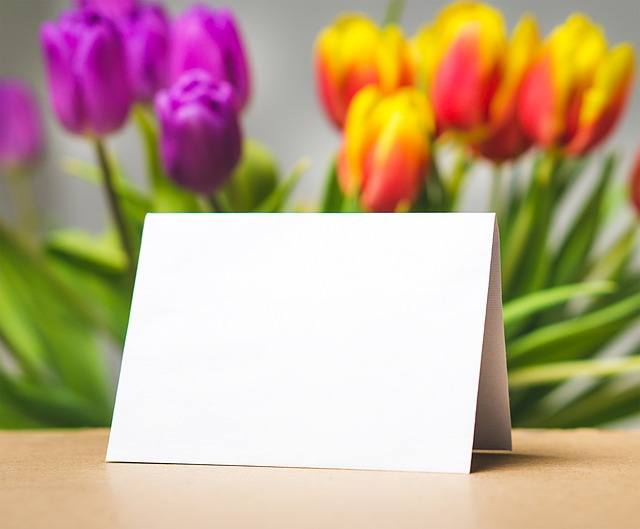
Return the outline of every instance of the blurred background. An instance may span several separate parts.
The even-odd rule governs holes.
[[[500,222],[505,320],[514,426],[541,427],[603,426],[623,428],[640,426],[640,161],[634,156],[640,144],[640,83],[628,84],[638,64],[627,46],[616,69],[610,52],[600,56],[586,37],[599,31],[588,19],[568,16],[581,11],[606,33],[609,49],[622,41],[640,48],[640,4],[635,0],[601,1],[505,0],[490,3],[502,13],[465,2],[445,26],[437,28],[409,60],[405,41],[392,51],[382,24],[389,2],[356,0],[315,2],[238,0],[229,4],[242,33],[251,70],[251,96],[247,109],[237,108],[243,82],[230,78],[234,95],[221,104],[217,91],[199,77],[189,60],[182,64],[170,93],[177,108],[192,103],[180,88],[184,79],[207,91],[193,119],[206,132],[200,152],[171,127],[175,115],[160,120],[149,105],[137,104],[122,129],[124,118],[105,131],[106,151],[93,123],[84,123],[71,135],[52,114],[38,31],[45,20],[56,20],[71,0],[4,0],[0,5],[0,78],[19,78],[34,89],[45,121],[45,154],[23,174],[11,167],[0,178],[0,428],[109,425],[144,214],[150,211],[488,211],[496,211]],[[534,38],[501,114],[474,107],[487,84],[508,84],[514,40],[494,50],[496,79],[476,79],[474,95],[461,103],[463,118],[481,114],[480,123],[446,123],[450,94],[469,71],[475,71],[478,55],[455,52],[470,26],[486,37],[495,28],[488,22],[503,15],[509,34],[525,12],[536,17],[543,38],[562,23],[565,47],[554,59],[571,80],[566,95],[538,68],[549,50]],[[400,160],[371,156],[383,136],[369,113],[340,131],[329,122],[369,88],[377,92],[375,110],[388,105],[384,124],[401,154]],[[244,63],[243,50],[227,49],[229,34],[212,38],[204,31],[191,33],[182,27],[179,33],[199,62],[228,52],[224,59]],[[409,38],[447,6],[446,2],[407,1],[399,23]],[[363,129],[368,142],[356,154],[360,172],[375,171],[378,186],[367,194],[367,175],[350,190],[350,166],[334,164],[337,149],[350,152]],[[390,70],[412,69],[408,80],[399,75],[390,90],[364,86],[362,70],[382,77],[378,54],[391,53]],[[99,66],[106,80],[91,78],[91,66],[80,73],[92,79],[87,86],[128,78],[122,71],[145,71],[133,60],[111,62],[105,53]],[[548,88],[547,97],[561,99],[556,135],[549,141],[536,135],[550,116],[538,112],[537,95]],[[478,142],[481,137],[502,145],[506,114],[507,131],[517,138],[512,152],[493,164]],[[17,196],[32,187],[38,222],[22,232]],[[436,43],[443,46],[438,72],[449,84],[437,96],[433,77],[420,78]],[[585,92],[603,102],[592,122],[571,120],[587,106]],[[170,0],[162,2],[172,16],[182,13],[195,2]],[[319,103],[321,75],[339,104]],[[348,12],[363,12],[379,25],[354,16],[344,27],[335,17]],[[608,135],[612,114],[621,109],[627,86],[630,98],[612,133]],[[335,32],[323,38],[336,40],[313,51],[318,34],[329,25]],[[578,52],[587,66],[584,78],[569,63]],[[420,138],[412,143],[396,125],[398,118]],[[258,140],[267,149],[245,142],[236,132],[239,118],[246,139]],[[572,138],[599,140],[572,151]],[[444,57],[451,58],[455,75],[442,74]],[[61,100],[74,101],[68,85],[56,94]],[[195,22],[225,16],[205,10]],[[83,38],[90,39],[92,21],[83,19]],[[76,68],[79,54],[69,53],[67,68]],[[114,96],[94,105],[119,106]],[[376,50],[364,58],[363,41]],[[304,172],[297,163],[303,157],[310,161]],[[451,42],[441,37],[453,28]],[[137,39],[127,37],[128,52]],[[110,38],[121,39],[123,34],[114,30]],[[221,7],[205,0],[207,8]]]
[[[298,186],[295,197],[303,203],[318,199],[331,154],[339,145],[339,135],[324,116],[317,99],[313,71],[312,50],[317,33],[343,11],[361,11],[375,20],[382,20],[386,6],[385,0],[317,1],[312,2],[239,0],[223,4],[233,8],[240,22],[249,53],[255,85],[245,121],[245,132],[269,146],[286,171],[302,156],[309,156],[312,165]],[[56,17],[70,3],[64,0],[4,0],[0,5],[0,72],[2,76],[17,76],[31,82],[39,92],[40,103],[47,117],[48,151],[46,161],[34,182],[38,203],[49,223],[58,226],[72,224],[95,230],[100,229],[108,212],[102,205],[101,189],[63,174],[60,165],[62,154],[92,160],[93,150],[84,140],[68,135],[53,119],[46,95],[42,59],[37,35],[42,21]],[[542,33],[546,33],[574,11],[582,11],[603,26],[611,44],[627,40],[639,47],[640,3],[634,0],[598,1],[506,0],[491,3],[503,12],[509,28],[513,27],[523,12],[531,12],[538,18]],[[625,157],[619,178],[627,173],[631,153],[640,142],[640,131],[637,126],[640,120],[640,85],[636,84],[626,116],[608,141],[616,146]],[[139,141],[131,125],[111,139],[131,177],[143,180],[143,162],[138,155]],[[408,0],[402,20],[406,33],[411,36],[425,21],[432,19],[445,2]],[[465,210],[482,210],[489,187],[488,173],[486,178],[473,178],[464,199]],[[176,14],[192,3],[187,1],[166,0],[165,4],[172,13]],[[0,200],[6,211],[6,193],[0,193]],[[222,4],[203,2],[213,7]]]

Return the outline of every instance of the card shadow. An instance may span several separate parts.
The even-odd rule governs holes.
[[[471,467],[471,473],[477,473],[510,468],[539,466],[548,464],[557,465],[560,458],[555,456],[540,454],[528,454],[503,451],[475,450],[473,452]]]

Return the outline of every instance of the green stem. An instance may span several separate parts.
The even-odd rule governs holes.
[[[451,176],[449,184],[450,206],[450,210],[453,211],[457,208],[461,191],[465,182],[470,164],[468,159],[464,150],[461,150],[457,156]]]
[[[8,171],[7,178],[13,200],[16,205],[15,213],[19,230],[31,244],[35,243],[38,238],[38,227],[37,208],[35,204],[33,190],[31,184],[30,175],[22,168],[16,168]]]
[[[492,173],[491,182],[489,201],[489,211],[498,214],[499,212],[501,200],[502,170],[502,164],[494,165]]]
[[[158,139],[153,122],[153,117],[150,111],[147,107],[140,105],[136,105],[133,110],[132,115],[140,134],[144,147],[146,157],[147,171],[149,183],[156,189],[163,177],[161,163],[158,155],[157,144]]]
[[[513,295],[526,293],[536,289],[539,285],[542,276],[547,238],[553,211],[554,185],[554,176],[560,160],[556,154],[548,152],[542,154],[535,164],[529,188],[511,224],[504,247],[505,251],[503,255],[503,290],[505,299],[510,299]]]
[[[212,212],[222,213],[226,210],[224,208],[218,199],[218,197],[213,194],[209,196],[208,195],[207,199]]]
[[[403,12],[405,4],[405,0],[389,0],[385,13],[383,21],[383,27],[392,24],[398,24]]]
[[[132,272],[135,262],[135,255],[125,218],[118,199],[115,189],[113,173],[109,162],[107,153],[102,139],[98,138],[95,141],[95,149],[102,175],[102,179],[109,207],[114,221],[116,225],[122,247],[128,258],[128,267]]]

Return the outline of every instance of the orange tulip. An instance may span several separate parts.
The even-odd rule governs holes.
[[[390,95],[386,95],[375,85],[360,90],[352,101],[346,120],[343,143],[338,162],[338,173],[341,189],[348,196],[358,196],[362,208],[371,211],[395,211],[408,209],[417,197],[425,177],[430,153],[429,140],[434,128],[432,113],[425,94],[413,88],[403,88]]]
[[[579,155],[588,151],[604,140],[614,127],[626,104],[634,73],[634,51],[631,45],[623,43],[609,50],[603,30],[581,14],[573,14],[561,25],[555,28],[545,41],[541,53],[526,75],[520,92],[519,119],[526,132],[540,145],[547,148],[561,148],[570,154]]]
[[[329,117],[338,128],[343,127],[350,101],[361,88],[370,85],[376,85],[385,93],[390,93],[400,87],[409,85],[412,83],[408,46],[401,30],[397,25],[391,24],[381,28],[369,19],[361,15],[350,14],[339,17],[332,26],[327,27],[320,33],[315,46],[315,67],[317,87],[321,101]]]
[[[433,24],[420,30],[412,43],[414,74],[417,84],[426,90],[432,99],[439,132],[451,131],[469,143],[475,152],[494,161],[503,161],[521,155],[531,144],[518,122],[516,108],[518,92],[525,73],[537,54],[540,40],[537,24],[533,16],[525,15],[517,25],[510,40],[508,41],[503,17],[499,11],[483,3],[464,1],[449,5],[440,12]]]
[[[423,27],[413,40],[414,74],[418,86],[425,89],[430,96],[439,130],[451,129],[466,132],[472,131],[484,125],[489,114],[491,102],[499,83],[502,58],[507,48],[507,41],[503,18],[499,11],[485,4],[473,2],[456,2],[444,8],[438,15],[432,25]]]

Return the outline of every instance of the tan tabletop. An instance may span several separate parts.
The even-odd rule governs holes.
[[[77,528],[218,528],[337,529],[475,527],[498,528],[606,527],[617,528],[640,528],[640,433],[586,430],[570,431],[515,431],[513,454],[475,454],[472,475],[458,475],[361,471],[104,463],[108,430],[85,430],[81,431],[0,432],[0,529]]]

